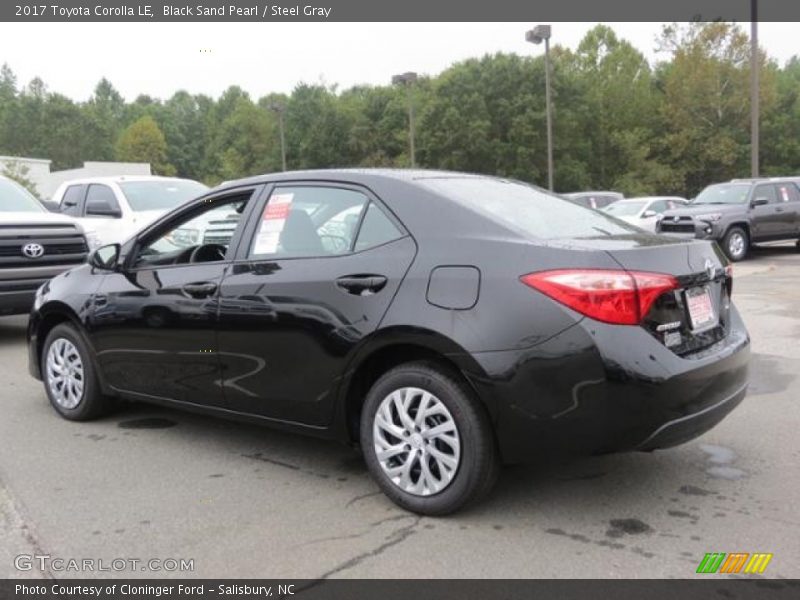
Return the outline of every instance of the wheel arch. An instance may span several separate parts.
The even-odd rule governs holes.
[[[34,344],[33,352],[37,367],[41,372],[41,360],[45,341],[50,332],[59,325],[66,323],[72,325],[92,354],[95,352],[94,347],[86,333],[81,319],[71,306],[59,301],[50,301],[39,309],[36,318],[31,320],[29,327],[30,333],[30,338]],[[112,395],[111,391],[99,366],[95,363],[95,369],[103,393]]]
[[[360,416],[366,394],[374,382],[384,373],[398,365],[416,361],[425,361],[433,363],[444,369],[462,382],[486,410],[492,423],[495,412],[493,404],[480,394],[473,383],[473,378],[486,374],[470,354],[453,340],[435,331],[409,327],[395,327],[377,333],[364,342],[354,355],[344,373],[337,396],[346,436],[351,443],[358,443]]]
[[[749,221],[743,220],[737,220],[728,224],[725,229],[722,238],[728,235],[728,234],[732,228],[737,227],[743,228],[748,237],[748,243],[752,243],[752,235]]]

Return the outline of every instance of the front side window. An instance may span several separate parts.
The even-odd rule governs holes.
[[[249,258],[271,257],[280,258],[342,255],[352,250],[357,227],[363,211],[369,200],[365,194],[352,189],[320,186],[293,186],[277,188],[273,191],[259,218],[254,237],[250,245]]]
[[[91,184],[88,189],[85,205],[85,212],[86,216],[119,216],[120,208],[117,200],[112,189],[108,185],[95,184]]]
[[[46,210],[25,188],[13,181],[8,179],[0,179],[0,211],[5,212],[46,212]]]
[[[118,183],[132,211],[139,212],[156,210],[160,211],[171,210],[190,200],[200,196],[208,190],[207,186],[193,180],[171,179],[148,181],[131,181]]]
[[[761,185],[757,186],[754,192],[754,199],[766,199],[769,204],[773,204],[779,202],[776,193],[775,186],[771,185]]]
[[[657,214],[660,214],[672,207],[670,202],[666,200],[659,200],[651,203],[647,208]]]
[[[143,243],[138,252],[134,263],[136,267],[171,265],[221,261],[226,258],[230,244],[239,225],[250,196],[249,191],[247,194],[205,202],[198,208],[175,220],[170,221],[169,225],[155,232]]]

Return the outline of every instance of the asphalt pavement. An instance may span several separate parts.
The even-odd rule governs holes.
[[[766,552],[774,554],[763,577],[800,578],[800,338],[800,254],[792,244],[759,249],[752,258],[735,266],[734,298],[752,335],[753,360],[750,392],[743,404],[711,432],[678,448],[648,454],[634,453],[590,458],[561,464],[505,468],[493,495],[484,503],[449,518],[419,518],[392,505],[369,479],[360,456],[348,447],[253,426],[142,405],[130,405],[112,416],[88,424],[62,421],[48,404],[41,384],[27,375],[24,316],[0,319],[0,577],[272,577],[279,578],[583,577],[691,578],[706,552]],[[69,560],[92,560],[110,570],[79,573],[69,569]],[[32,555],[63,559],[64,563],[21,559]]]

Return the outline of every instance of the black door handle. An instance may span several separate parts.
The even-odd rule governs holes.
[[[775,211],[778,212],[784,212],[784,208],[782,207],[776,207]]]
[[[385,287],[387,280],[386,276],[376,275],[352,275],[338,278],[336,282],[338,287],[351,294],[362,296],[371,295],[380,291]]]
[[[194,298],[206,298],[212,295],[217,289],[217,284],[212,282],[201,282],[199,283],[192,283],[184,285],[182,289],[186,294]]]

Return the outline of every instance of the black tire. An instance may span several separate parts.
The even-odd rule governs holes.
[[[60,324],[53,328],[46,337],[40,359],[41,372],[45,390],[52,406],[65,419],[76,421],[85,421],[95,419],[109,412],[115,405],[114,399],[103,394],[98,379],[94,364],[94,358],[87,345],[74,326],[67,324]],[[74,407],[68,407],[57,399],[57,391],[52,390],[48,374],[47,358],[51,347],[60,340],[65,340],[72,345],[80,359],[83,370],[82,376],[83,388],[77,403]]]
[[[439,516],[452,513],[486,495],[494,485],[499,471],[499,456],[487,413],[463,382],[455,375],[433,363],[427,362],[412,362],[395,367],[380,377],[368,392],[361,416],[360,431],[360,442],[370,474],[387,496],[400,507],[422,515]],[[408,387],[420,389],[430,393],[446,407],[455,425],[460,443],[460,461],[450,482],[440,491],[427,495],[417,495],[400,488],[385,472],[377,457],[373,431],[376,415],[383,401],[394,391]]]
[[[731,261],[739,261],[745,258],[749,250],[750,244],[749,236],[746,230],[739,226],[732,226],[726,233],[722,241],[722,249]]]

